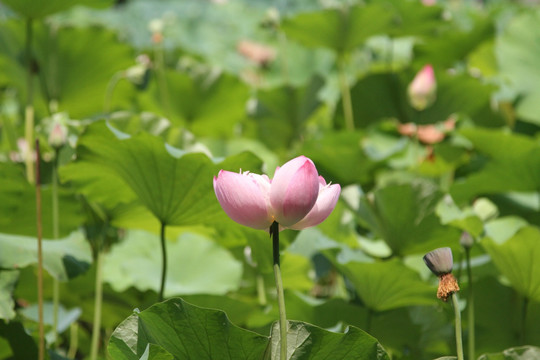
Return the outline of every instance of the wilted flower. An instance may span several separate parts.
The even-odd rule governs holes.
[[[298,230],[317,225],[327,218],[336,205],[341,189],[338,184],[330,185],[318,174],[315,166],[311,160],[304,156],[300,156],[277,168],[273,180],[266,175],[255,174],[248,172],[235,173],[223,170],[213,180],[215,193],[219,202],[224,210],[231,219],[243,225],[258,229],[268,230],[274,221],[280,224],[280,229],[289,228]]]
[[[446,302],[449,296],[453,293],[459,291],[459,287],[455,278],[451,273],[453,266],[453,258],[451,249],[447,247],[436,249],[426,254],[423,258],[424,261],[430,270],[439,277],[439,285],[437,293],[438,298]]]
[[[437,87],[433,67],[428,64],[423,67],[416,75],[408,88],[409,101],[414,108],[418,110],[423,110],[434,102],[436,97],[436,89]]]

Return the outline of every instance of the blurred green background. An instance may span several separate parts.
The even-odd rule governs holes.
[[[376,337],[393,359],[431,359],[455,353],[452,307],[435,299],[437,280],[423,264],[421,257],[436,247],[449,246],[454,251],[454,272],[460,283],[466,353],[470,328],[468,309],[475,306],[476,357],[513,347],[540,344],[540,13],[539,1],[301,0],[297,1],[199,0],[166,1],[50,0],[3,0],[0,11],[0,358],[32,358],[37,350],[35,160],[34,138],[40,139],[42,189],[47,343],[51,358],[107,358],[107,344],[114,328],[136,308],[143,310],[156,301],[161,271],[160,224],[166,226],[169,265],[165,297],[180,296],[190,304],[224,310],[233,323],[266,336],[278,316],[268,234],[242,227],[226,217],[214,195],[211,178],[221,169],[273,174],[275,167],[300,154],[311,158],[326,180],[342,185],[342,195],[332,215],[317,228],[282,232],[282,265],[288,317],[338,332],[353,324]],[[424,110],[413,107],[406,89],[415,76],[428,63],[435,69],[436,97]],[[96,279],[103,284],[103,318],[98,327],[98,353],[91,355]],[[65,144],[55,147],[48,140],[55,123],[67,129]],[[475,238],[470,250],[459,244],[464,230]],[[54,332],[53,298],[56,291],[60,309]],[[467,277],[466,255],[470,255],[472,278]]]

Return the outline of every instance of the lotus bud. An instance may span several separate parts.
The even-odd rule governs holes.
[[[299,230],[319,224],[328,217],[336,205],[341,189],[338,184],[329,184],[319,175],[313,162],[305,156],[300,156],[277,168],[272,180],[266,175],[255,174],[248,172],[235,173],[221,170],[217,177],[214,177],[214,189],[218,200],[223,209],[230,218],[240,224],[257,229],[268,230],[273,223],[277,222],[280,226],[280,230],[287,228]]]
[[[408,96],[412,107],[420,111],[425,109],[435,101],[436,97],[436,90],[437,86],[433,68],[431,65],[426,65],[418,72],[408,87]]]
[[[52,116],[52,120],[49,133],[48,142],[50,146],[57,149],[63,146],[67,142],[68,130],[66,124],[68,117],[66,113],[57,113]]]
[[[464,231],[461,236],[460,239],[460,243],[464,248],[469,249],[474,245],[474,240],[473,238],[468,232]]]
[[[438,298],[446,302],[449,296],[455,292],[459,291],[459,287],[457,281],[453,275],[451,274],[453,266],[453,258],[451,249],[447,247],[436,249],[426,254],[423,258],[424,261],[430,270],[439,277],[439,284],[437,294]]]

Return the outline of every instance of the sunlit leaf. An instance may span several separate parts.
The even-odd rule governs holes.
[[[389,185],[374,192],[373,200],[364,197],[361,201],[358,216],[359,221],[387,243],[395,254],[425,253],[435,248],[456,243],[459,238],[459,231],[451,227],[441,225],[435,211],[436,205],[443,195],[434,185],[425,182],[417,181],[411,184]]]
[[[166,284],[166,296],[201,293],[212,294],[223,294],[238,288],[242,272],[241,264],[236,260],[224,249],[208,238],[200,235],[185,233],[175,240],[167,242],[168,268],[168,274]],[[161,260],[161,253],[158,236],[141,231],[131,230],[123,241],[114,247],[106,257],[104,263],[104,281],[110,284],[114,290],[120,292],[124,291],[130,287],[134,287],[142,291],[149,290],[159,291],[159,281],[161,269],[158,265]]]
[[[288,359],[311,359],[315,360],[319,359],[340,358],[352,358],[362,360],[388,360],[389,356],[381,345],[373,337],[362,330],[352,326],[347,329],[345,333],[337,333],[328,331],[303,322],[293,321],[289,321],[287,335],[287,353]],[[272,327],[271,346],[271,360],[278,360],[280,355],[279,327],[277,323]]]
[[[540,357],[540,348],[533,346],[523,346],[507,349],[500,353],[485,354],[479,357],[478,360],[524,360],[535,359]]]
[[[0,270],[0,319],[7,320],[11,320],[16,314],[14,310],[13,290],[14,290],[19,274],[19,270]]]
[[[87,270],[92,261],[90,246],[81,233],[77,232],[67,238],[58,240],[43,240],[43,267],[54,277],[60,280],[65,281],[78,275]],[[3,268],[20,268],[37,263],[37,238],[0,234],[0,246],[2,250],[0,253],[0,262]]]
[[[136,356],[142,356],[148,344],[156,344],[173,355],[177,359],[187,358],[208,359],[261,359],[266,350],[269,338],[240,328],[229,322],[227,316],[221,311],[201,308],[188,304],[181,299],[175,298],[155,305],[137,314],[138,324],[132,319],[123,323],[115,330],[109,344],[109,352],[127,354],[131,351],[136,349]],[[121,358],[125,359],[138,358],[130,355]],[[134,335],[137,331],[137,341],[134,345]]]
[[[282,27],[287,36],[307,46],[316,47],[325,47],[330,48],[339,53],[350,51],[362,44],[369,37],[378,34],[383,33],[393,17],[386,7],[376,3],[363,6],[354,6],[349,8],[337,9],[328,9],[315,12],[299,14],[284,21]],[[313,36],[314,33],[320,34],[317,36]]]
[[[529,226],[521,229],[511,238],[502,244],[498,245],[492,240],[487,238],[482,241],[482,244],[491,257],[498,269],[510,282],[510,283],[517,291],[531,300],[540,301],[540,264],[537,260],[540,256],[540,231],[538,228]]]
[[[352,283],[358,295],[367,307],[376,311],[383,311],[397,308],[405,306],[422,305],[431,305],[436,303],[436,290],[420,279],[419,275],[413,270],[407,267],[397,260],[368,263],[354,262],[349,262],[344,264],[334,261],[334,263],[338,268]]]

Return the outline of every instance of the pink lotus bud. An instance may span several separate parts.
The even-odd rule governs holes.
[[[335,184],[333,185],[327,184],[323,177],[319,175],[319,193],[315,204],[311,210],[302,220],[290,227],[292,229],[299,230],[318,225],[328,217],[335,207],[340,195],[341,188],[339,184]]]
[[[423,110],[434,102],[436,98],[436,82],[433,67],[430,65],[425,65],[416,75],[415,77],[408,87],[408,94],[411,106],[418,110]]]
[[[49,135],[48,141],[50,146],[54,148],[59,148],[65,144],[67,140],[68,131],[66,126],[62,124],[62,123],[58,121],[54,121],[52,125],[52,128]]]
[[[259,175],[246,172],[240,174],[221,170],[216,178],[214,176],[214,189],[219,202],[224,210],[231,219],[243,225],[258,229],[264,229],[268,230],[274,221],[280,224],[280,229],[288,228],[301,229],[319,224],[331,213],[335,206],[340,193],[340,185],[327,185],[323,178],[319,177],[315,166],[312,161],[304,156],[300,156],[277,168],[272,182],[266,175]]]
[[[275,220],[281,225],[285,227],[292,226],[307,215],[316,203],[319,191],[319,185],[318,174],[315,166],[311,160],[303,156],[291,160],[276,170],[270,191],[270,200],[274,213]]]
[[[240,174],[227,171],[221,170],[218,175],[213,181],[215,192],[219,202],[226,213],[231,219],[243,225],[257,229],[269,229],[273,219],[269,211],[269,201],[268,197],[270,186],[270,181],[267,176],[263,176],[246,172]]]

